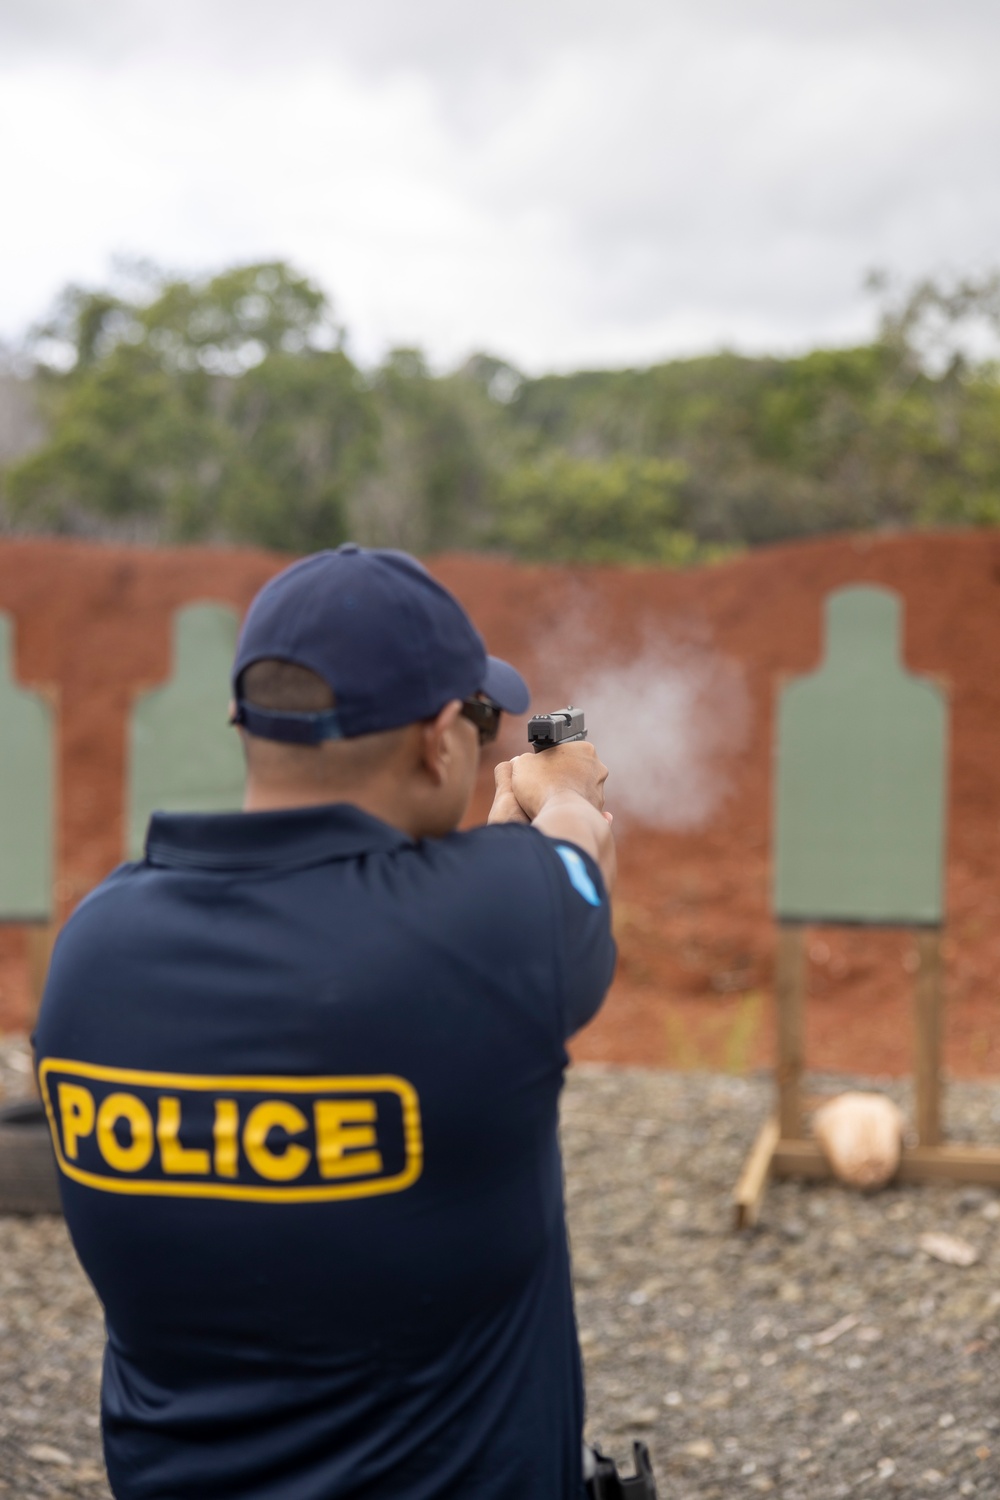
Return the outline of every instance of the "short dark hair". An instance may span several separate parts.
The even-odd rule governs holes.
[[[237,693],[240,698],[257,707],[274,711],[303,713],[320,712],[335,706],[334,696],[329,686],[318,674],[298,664],[277,659],[263,659],[252,663],[240,674],[237,685]]]

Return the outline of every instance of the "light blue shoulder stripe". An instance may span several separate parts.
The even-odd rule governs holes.
[[[556,851],[564,864],[571,883],[576,891],[592,906],[597,907],[602,904],[602,900],[579,852],[573,847],[562,844],[556,844]]]

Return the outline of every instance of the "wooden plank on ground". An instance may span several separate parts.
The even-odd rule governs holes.
[[[1000,1187],[1000,1148],[959,1143],[935,1146],[920,1146],[904,1149],[899,1169],[894,1180],[898,1182],[953,1181]],[[813,1141],[781,1139],[774,1148],[771,1164],[772,1174],[777,1177],[790,1177],[820,1180],[830,1178],[833,1174],[817,1143]]]
[[[828,1162],[815,1141],[782,1137],[776,1145],[772,1157],[772,1174],[777,1177],[789,1177],[813,1179],[829,1178],[833,1175]]]
[[[956,1143],[934,1146],[918,1146],[903,1153],[898,1179],[905,1182],[954,1181],[996,1186],[1000,1186],[1000,1148],[969,1145]]]
[[[772,1117],[763,1124],[747,1158],[733,1194],[735,1227],[739,1230],[752,1227],[756,1223],[770,1173],[773,1154],[780,1137],[780,1126],[777,1118]]]

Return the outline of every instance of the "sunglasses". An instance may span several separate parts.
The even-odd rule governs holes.
[[[502,710],[495,704],[486,699],[472,698],[463,701],[460,714],[470,720],[478,731],[480,748],[496,740],[498,733]]]

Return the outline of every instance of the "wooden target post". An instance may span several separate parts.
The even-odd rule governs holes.
[[[944,1144],[941,1105],[942,1037],[941,931],[943,923],[947,742],[947,700],[939,683],[908,673],[900,659],[902,608],[898,595],[878,587],[848,587],[826,598],[826,652],[819,670],[785,685],[779,699],[776,748],[773,905],[778,926],[775,987],[777,1014],[776,1114],[760,1130],[734,1192],[735,1222],[741,1229],[756,1222],[769,1176],[828,1178],[831,1170],[817,1143],[803,1131],[805,932],[811,923],[913,928],[918,952],[913,1014],[917,1146],[904,1149],[897,1181],[955,1180],[1000,1185],[1000,1148]]]

